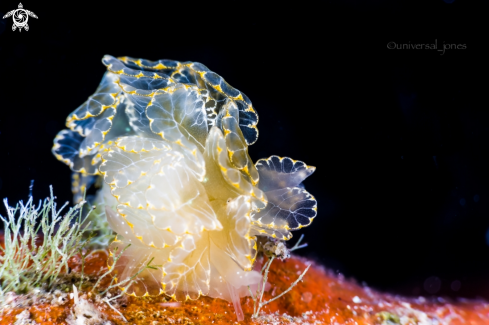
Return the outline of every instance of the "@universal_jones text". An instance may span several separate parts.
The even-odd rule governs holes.
[[[409,42],[405,43],[397,42],[392,41],[387,44],[387,48],[391,50],[436,50],[441,53],[439,55],[444,55],[446,50],[463,50],[467,49],[467,45],[458,43],[447,43],[443,42],[443,44],[439,44],[436,38],[434,43],[413,43]]]

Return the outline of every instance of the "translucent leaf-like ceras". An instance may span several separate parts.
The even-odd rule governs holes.
[[[118,84],[119,77],[107,71],[95,93],[84,103],[68,116],[65,124],[69,129],[60,131],[54,140],[53,153],[58,159],[69,165],[73,172],[72,181],[72,187],[75,202],[80,201],[85,190],[96,181],[94,175],[100,175],[98,168],[101,162],[100,158],[106,144],[110,145],[112,140],[122,135],[133,133],[129,126],[128,120],[124,110],[126,105],[124,96]]]
[[[258,138],[258,130],[256,126],[258,122],[258,116],[249,99],[246,95],[231,86],[219,75],[211,71],[201,63],[195,62],[182,62],[170,60],[164,60],[152,61],[127,57],[116,59],[110,56],[105,56],[103,60],[109,71],[130,78],[136,78],[145,80],[150,79],[165,79],[171,82],[195,85],[206,95],[206,111],[208,115],[208,120],[209,126],[216,125],[218,116],[224,106],[229,100],[233,100],[236,104],[239,112],[239,125],[242,131],[247,144],[253,144]],[[134,88],[142,89],[149,88],[150,81],[145,81],[133,85]],[[162,86],[154,87],[150,89],[165,88]]]
[[[129,242],[133,245],[123,253],[122,263],[116,263],[117,277],[122,280],[133,275],[154,257],[154,265],[162,265],[156,270],[149,269],[140,275],[137,282],[128,288],[128,292],[138,295],[166,293],[187,296],[194,298],[201,292],[208,291],[204,287],[209,280],[209,267],[195,270],[195,262],[206,264],[205,257],[201,260],[195,260],[197,246],[196,242],[208,231],[223,229],[210,204],[204,188],[201,182],[204,166],[203,156],[199,152],[191,163],[182,152],[183,148],[179,145],[162,140],[143,138],[135,136],[121,138],[102,156],[103,162],[100,169],[104,176],[105,186],[110,186],[110,192],[117,200],[116,211],[107,208],[109,225],[120,235],[112,248],[119,247],[120,252]],[[165,279],[165,269],[175,267],[175,265],[193,268],[190,273],[182,271],[182,279]]]
[[[317,214],[317,203],[314,197],[308,192],[304,188],[301,184],[303,180],[309,176],[315,171],[315,167],[307,166],[304,162],[285,157],[272,156],[266,159],[259,159],[256,164],[260,177],[259,188],[265,192],[268,200],[268,206],[254,215],[252,223],[254,230],[259,234],[266,234],[271,237],[286,240],[292,238],[291,230],[296,230],[309,225]]]
[[[197,151],[195,155],[187,155],[183,153],[187,148],[173,142],[134,136],[120,138],[102,155],[103,162],[100,169],[104,176],[105,186],[110,186],[110,194],[117,199],[116,211],[107,208],[107,217],[110,225],[118,234],[118,240],[112,244],[111,251],[122,251],[129,243],[133,244],[123,253],[121,262],[114,265],[118,279],[122,280],[136,274],[152,257],[157,269],[146,269],[126,291],[138,295],[153,295],[162,292],[174,296],[177,300],[194,299],[202,294],[229,299],[247,294],[247,285],[257,285],[261,276],[252,268],[256,255],[256,239],[251,234],[251,217],[257,206],[265,207],[265,198],[262,191],[252,185],[241,171],[233,167],[227,154],[224,137],[218,127],[213,127],[207,139],[204,155]],[[213,174],[210,170],[218,172]]]
[[[69,115],[66,121],[67,130],[62,130],[54,140],[53,152],[56,157],[70,166],[74,173],[72,185],[75,202],[81,200],[83,191],[96,181],[89,175],[100,175],[98,168],[101,162],[101,156],[105,149],[112,144],[114,140],[121,136],[138,135],[153,138],[170,138],[176,134],[170,128],[177,128],[186,138],[189,134],[184,128],[200,129],[195,135],[195,145],[203,152],[207,132],[214,125],[222,125],[221,121],[225,108],[230,105],[237,111],[233,113],[239,132],[234,130],[236,126],[226,129],[234,131],[230,137],[234,139],[236,134],[241,138],[232,144],[229,155],[240,155],[239,159],[243,159],[243,145],[254,143],[258,136],[257,124],[258,117],[249,99],[239,91],[228,84],[219,76],[200,63],[194,62],[183,62],[168,60],[151,61],[126,57],[117,58],[107,55],[102,60],[108,70],[94,94],[84,103]],[[234,161],[238,168],[248,173],[255,184],[258,175],[248,160],[238,161],[237,157]],[[174,104],[183,102],[178,98],[183,95],[194,102],[194,107],[187,106],[182,110]],[[156,100],[161,94],[173,94],[173,98],[165,97],[171,102],[166,104]],[[173,111],[163,111],[158,105],[173,105]],[[191,88],[193,92],[187,92],[186,88]],[[223,130],[228,138],[227,132],[224,125]],[[86,182],[77,182],[82,178]],[[169,129],[167,123],[173,124]],[[181,145],[185,145],[183,137]]]

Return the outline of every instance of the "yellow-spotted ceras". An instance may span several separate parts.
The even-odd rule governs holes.
[[[227,138],[230,127],[233,132],[229,136],[234,145],[229,146],[229,157],[240,155],[241,162],[236,158],[232,159],[239,169],[244,171],[256,183],[257,172],[241,154],[247,145],[254,143],[258,137],[258,117],[248,97],[225,82],[223,78],[216,74],[200,63],[168,60],[151,61],[126,57],[116,58],[106,55],[102,61],[107,67],[107,71],[95,93],[84,103],[69,115],[66,121],[67,130],[62,130],[54,140],[53,152],[56,157],[70,166],[74,173],[72,185],[75,202],[80,201],[84,191],[95,182],[95,175],[100,175],[98,168],[101,162],[101,156],[107,144],[121,136],[138,135],[153,137],[162,132],[157,128],[154,132],[149,124],[159,124],[158,119],[152,119],[150,115],[158,109],[148,109],[149,99],[158,94],[177,91],[183,87],[192,87],[202,105],[198,123],[207,127],[204,136],[213,125],[222,126],[221,120],[227,106],[233,105],[237,113],[233,113],[239,133],[234,125],[221,127]],[[202,141],[199,150],[203,150]]]
[[[148,269],[141,273],[133,284],[125,291],[137,295],[154,295],[163,292],[178,299],[196,298],[202,294],[231,299],[231,294],[228,286],[232,284],[232,292],[236,293],[243,286],[256,285],[261,277],[252,268],[256,255],[256,238],[252,234],[252,213],[266,206],[266,199],[262,191],[251,184],[245,174],[233,167],[226,152],[225,141],[221,131],[214,126],[206,140],[204,153],[186,154],[187,148],[167,140],[133,136],[119,138],[102,156],[103,162],[100,167],[105,183],[110,189],[106,194],[118,200],[114,209],[107,207],[107,219],[112,229],[118,233],[118,240],[111,245],[111,251],[124,251],[119,262],[113,265],[119,280],[132,276],[152,259],[156,269]],[[209,285],[217,279],[221,279],[221,284]],[[124,250],[128,243],[132,245]]]

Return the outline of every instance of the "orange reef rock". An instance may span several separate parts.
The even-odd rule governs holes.
[[[257,319],[252,319],[253,301],[250,296],[241,299],[245,320],[242,324],[400,324],[419,324],[423,325],[434,324],[489,324],[489,304],[482,301],[471,301],[447,302],[442,299],[408,298],[379,293],[366,286],[362,286],[326,270],[321,266],[313,264],[304,277],[293,289],[282,297],[263,307],[261,316]],[[125,296],[112,304],[127,318],[127,323],[111,308],[92,293],[82,294],[88,290],[83,290],[78,295],[94,304],[106,324],[237,324],[233,305],[223,300],[203,297],[197,300],[180,303],[172,301],[167,297],[139,297]],[[10,297],[9,307],[4,309],[0,317],[0,325],[13,324],[25,318],[31,320],[22,324],[61,324],[73,324],[74,299],[65,294],[67,302],[57,302],[65,299],[60,297],[48,302],[39,301],[30,305],[21,303],[22,296]],[[310,261],[297,257],[293,257],[284,261],[274,261],[270,269],[269,279],[270,287],[264,296],[264,300],[270,299],[287,289],[302,273]],[[107,255],[105,251],[96,251],[88,256],[85,263],[85,273],[92,276],[105,272]],[[76,256],[70,266],[73,272],[80,272],[80,259]],[[91,316],[87,315],[86,324],[99,324],[90,321]]]

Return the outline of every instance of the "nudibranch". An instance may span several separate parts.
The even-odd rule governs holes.
[[[240,319],[239,298],[248,294],[248,288],[261,282],[261,274],[253,269],[257,253],[257,236],[263,236],[283,240],[291,239],[291,231],[310,225],[317,213],[316,199],[303,188],[302,181],[314,172],[315,168],[293,159],[274,156],[253,163],[248,153],[248,147],[258,139],[258,116],[247,96],[229,85],[224,79],[200,63],[167,60],[151,61],[126,57],[118,58],[106,56],[102,60],[107,70],[96,92],[67,117],[66,126],[54,139],[53,154],[73,170],[72,185],[75,201],[80,200],[82,193],[99,179],[103,179],[94,204],[104,204],[107,222],[117,235],[110,247],[112,252],[121,252],[117,263],[110,262],[119,280],[132,277],[151,260],[154,267],[145,269],[131,286],[122,289],[137,296],[166,294],[177,300],[195,299],[202,295],[225,299],[234,303]]]

